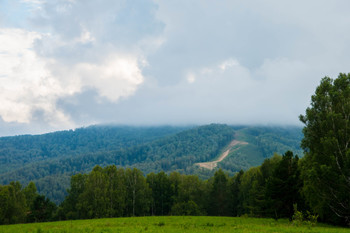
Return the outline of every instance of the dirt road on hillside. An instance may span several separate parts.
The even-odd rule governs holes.
[[[217,165],[218,162],[220,162],[227,157],[229,153],[235,150],[239,149],[239,147],[234,149],[233,148],[234,146],[239,145],[246,145],[249,143],[245,142],[236,140],[233,140],[229,145],[227,150],[222,153],[217,160],[210,162],[197,163],[194,165],[197,165],[203,168],[209,169],[210,170],[214,169]]]

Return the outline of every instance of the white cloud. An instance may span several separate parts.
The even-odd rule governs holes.
[[[195,82],[196,78],[195,74],[191,73],[190,72],[187,76],[187,80],[189,84],[190,82],[190,84]]]
[[[106,98],[111,101],[116,102],[120,98],[132,95],[136,90],[138,86],[143,83],[144,79],[140,69],[137,57],[125,55],[116,55],[118,54],[107,57],[101,64],[81,63],[77,64],[65,74],[72,80],[79,80],[80,87],[95,88],[101,96]]]
[[[228,68],[235,66],[239,66],[239,62],[237,60],[233,59],[229,59],[225,61],[220,65],[219,66],[222,71],[224,71]]]
[[[29,3],[36,4],[41,4],[45,1],[43,0],[21,0],[21,2]]]
[[[162,28],[161,22],[154,18],[155,4],[151,1],[145,1],[139,4],[135,4],[131,2],[103,0],[97,2],[80,0],[54,0],[50,1],[36,0],[19,0],[6,5],[7,9],[2,9],[12,13],[6,16],[4,23],[8,28],[0,28],[0,63],[2,67],[0,71],[0,117],[5,122],[14,122],[30,124],[37,122],[57,128],[67,128],[80,123],[75,121],[70,112],[58,107],[58,102],[92,89],[97,94],[96,99],[100,104],[107,103],[116,104],[122,99],[132,96],[144,81],[143,70],[147,65],[146,54],[156,51],[164,42],[164,36],[157,34]]]
[[[79,39],[75,40],[79,43],[85,44],[95,42],[96,40],[91,34],[88,30],[84,29],[83,29]]]
[[[181,124],[185,123],[202,124],[217,122],[233,124],[298,124],[298,115],[304,112],[311,95],[320,78],[305,80],[305,77],[311,76],[314,71],[300,60],[291,60],[287,58],[266,59],[263,64],[255,69],[250,69],[241,64],[238,59],[228,58],[203,67],[191,69],[184,76],[181,82],[170,86],[160,86],[157,82],[147,83],[131,98],[121,102],[117,107],[118,115],[115,119],[118,123],[133,123],[138,122],[141,115],[144,124]],[[131,110],[129,106],[138,106]],[[225,63],[225,69],[221,68]]]
[[[320,79],[327,75],[335,78],[339,72],[349,72],[350,59],[348,2],[344,0],[324,1],[279,1],[275,0],[259,1],[170,1],[146,0],[142,2],[110,0],[91,1],[79,0],[18,0],[16,4],[0,5],[11,9],[1,9],[1,24],[10,27],[23,27],[17,31],[12,29],[2,33],[0,83],[2,105],[0,109],[0,114],[6,121],[31,122],[42,118],[51,124],[62,122],[97,122],[116,121],[120,123],[205,123],[214,122],[237,123],[298,123],[298,115],[304,112]]]
[[[141,71],[138,57],[130,55],[118,54],[111,54],[99,63],[79,63],[69,66],[52,58],[45,60],[37,55],[33,49],[33,45],[36,40],[41,38],[41,34],[18,29],[0,29],[0,63],[3,67],[0,71],[0,96],[1,102],[0,111],[0,115],[5,122],[11,122],[28,123],[34,120],[36,112],[40,112],[45,121],[54,126],[62,126],[73,125],[73,121],[69,118],[69,114],[65,113],[56,107],[57,100],[80,92],[85,88],[96,89],[100,96],[115,102],[120,98],[132,95],[143,81],[143,76]]]
[[[32,49],[33,43],[35,39],[40,38],[40,34],[19,29],[0,29],[0,64],[2,64],[2,68],[0,71],[0,89],[1,87],[0,98],[2,103],[0,109],[0,114],[4,121],[11,122],[11,121],[24,122],[30,122],[33,111],[38,108],[51,108],[47,111],[53,111],[52,107],[43,104],[43,98],[48,95],[55,95],[61,92],[60,88],[56,88],[56,81],[49,76],[49,73],[45,67],[45,62],[38,57]],[[55,87],[53,93],[49,93],[54,89],[51,87]]]

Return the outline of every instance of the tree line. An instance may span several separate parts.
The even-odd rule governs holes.
[[[67,194],[66,190],[69,186],[70,176],[74,174],[90,172],[96,164],[102,167],[114,164],[119,167],[135,167],[141,170],[144,174],[163,171],[167,173],[174,171],[178,171],[183,174],[196,174],[201,179],[207,179],[214,175],[214,171],[201,169],[194,163],[209,161],[216,158],[229,143],[234,139],[245,141],[250,143],[234,152],[217,166],[232,175],[241,170],[246,170],[253,166],[257,166],[263,162],[264,158],[270,157],[275,152],[281,154],[289,150],[301,155],[300,141],[302,137],[301,127],[265,127],[231,126],[219,124],[212,124],[184,130],[180,128],[157,127],[141,129],[130,127],[122,128],[92,127],[37,136],[22,136],[6,138],[0,141],[0,184],[8,184],[14,180],[26,185],[31,181],[35,182],[38,192],[44,195],[57,204],[61,203]],[[32,149],[47,148],[48,154],[40,152],[44,157],[31,156],[30,145],[34,145]],[[3,164],[1,157],[6,154],[5,158],[11,158],[8,162]],[[12,147],[17,148],[16,154],[11,152]],[[4,166],[11,170],[4,173]],[[53,155],[63,153],[58,157],[49,157]],[[65,149],[72,148],[69,153]],[[30,162],[32,158],[37,162]],[[124,143],[125,147],[119,149]],[[117,151],[112,148],[119,148]]]
[[[47,198],[43,195],[39,195],[36,188],[35,184],[31,181],[24,189],[19,182],[12,182],[8,185],[0,185],[0,224],[9,224],[31,222],[41,222],[45,221],[54,220],[54,214],[57,210],[57,206]]]
[[[0,223],[4,224],[21,222],[130,216],[163,215],[180,215],[249,216],[293,219],[297,213],[299,219],[305,212],[307,217],[318,218],[324,222],[340,225],[350,224],[350,78],[350,74],[340,74],[338,78],[334,80],[328,77],[323,78],[311,100],[311,106],[306,109],[306,114],[299,117],[304,124],[302,146],[305,156],[300,159],[290,151],[281,156],[276,154],[271,158],[265,159],[260,166],[251,168],[246,171],[241,171],[230,177],[220,169],[209,179],[203,181],[194,175],[185,175],[175,172],[168,174],[164,172],[149,173],[145,178],[140,169],[132,168],[123,169],[112,165],[104,167],[96,166],[89,174],[77,174],[72,176],[68,195],[58,208],[45,197],[37,194],[34,183],[30,183],[26,188],[22,188],[19,182],[12,182],[8,185],[0,185]]]
[[[19,182],[13,182],[9,185],[0,186],[1,209],[0,220],[2,224],[25,222],[35,222],[56,220],[81,219],[112,217],[167,215],[201,215],[224,216],[239,216],[246,214],[253,216],[282,218],[289,217],[293,214],[292,206],[299,197],[295,194],[299,188],[289,189],[296,184],[293,180],[285,184],[286,189],[280,189],[280,184],[290,172],[297,173],[297,159],[291,151],[282,156],[275,155],[272,159],[267,159],[261,166],[250,169],[246,172],[241,171],[231,178],[221,170],[216,171],[214,176],[207,180],[201,180],[197,175],[185,175],[175,172],[168,174],[164,172],[150,173],[145,177],[139,169],[133,168],[118,168],[114,165],[103,168],[97,165],[89,174],[76,174],[71,177],[71,182],[67,197],[58,207],[44,196],[37,194],[35,185],[32,181],[28,186],[22,189]],[[296,167],[292,170],[288,169],[291,163]],[[300,178],[296,174],[295,179]]]
[[[22,188],[19,182],[12,182],[8,185],[0,186],[0,224],[6,224],[60,220],[101,218],[112,217],[145,216],[179,215],[240,216],[245,215],[254,217],[285,218],[292,220],[296,208],[303,213],[312,212],[312,209],[305,198],[303,179],[303,169],[306,169],[304,160],[289,151],[281,156],[276,154],[271,158],[265,159],[262,165],[250,169],[246,171],[242,170],[231,177],[220,168],[210,179],[202,180],[196,175],[186,175],[175,172],[168,174],[164,172],[150,173],[145,177],[138,168],[118,168],[114,165],[105,167],[95,166],[91,172],[86,174],[78,174],[71,176],[71,181],[66,198],[58,207],[43,195],[39,195],[33,182]],[[330,211],[319,216],[321,221],[337,224],[345,224]]]
[[[88,174],[77,174],[71,177],[71,185],[66,198],[58,208],[57,217],[62,220],[69,219],[79,219],[113,217],[165,215],[199,215],[222,216],[238,216],[247,215],[257,217],[288,218],[292,219],[294,212],[293,205],[297,204],[299,210],[307,211],[307,207],[301,195],[302,182],[300,177],[299,158],[289,151],[282,156],[276,155],[270,159],[266,159],[261,166],[252,168],[245,172],[241,171],[231,178],[220,169],[215,172],[214,176],[206,180],[201,180],[195,175],[185,175],[175,172],[168,174],[163,172],[151,173],[144,177],[141,171],[135,168],[129,168],[125,169],[114,166],[108,166],[104,168],[97,166]]]
[[[75,139],[73,136],[83,134],[82,139],[77,146],[73,139],[70,147],[76,147],[74,153],[70,155],[63,154],[58,158],[44,160],[22,166],[17,166],[17,169],[6,173],[0,174],[0,184],[7,184],[14,180],[20,181],[22,184],[26,184],[30,181],[35,181],[39,192],[46,195],[57,204],[63,201],[66,191],[69,186],[69,178],[72,174],[88,172],[92,170],[95,165],[105,166],[114,164],[123,167],[137,167],[145,173],[165,171],[166,172],[177,170],[183,173],[188,173],[192,172],[194,163],[205,161],[209,161],[214,158],[219,154],[221,149],[225,146],[233,139],[235,132],[233,128],[229,126],[220,124],[211,124],[177,132],[183,128],[176,128],[160,127],[140,129],[131,127],[122,130],[122,128],[99,131],[100,127],[92,127],[87,130],[76,130],[78,133],[72,132],[53,133],[59,142],[57,135],[74,135],[70,138]],[[51,146],[49,142],[46,146],[52,148],[60,148],[58,142],[55,143]],[[115,151],[110,149],[115,145],[121,148],[124,142],[126,146]],[[89,140],[97,142],[87,144],[86,148],[82,145]],[[114,140],[115,142],[104,149],[104,145]],[[90,147],[99,147],[86,152]],[[60,153],[58,150],[50,150],[51,152]],[[67,139],[64,145],[67,147],[69,139]],[[104,143],[100,146],[98,146],[99,142]],[[102,140],[98,135],[103,135]],[[20,151],[25,155],[25,150]],[[50,135],[44,135],[43,139]],[[0,163],[1,161],[1,150],[0,152]],[[107,136],[110,134],[115,136]]]

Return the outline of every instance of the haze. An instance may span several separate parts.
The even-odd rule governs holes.
[[[105,123],[134,125],[185,124],[204,124],[209,123],[299,125],[298,116],[304,114],[317,85],[324,76],[335,78],[340,72],[348,73],[350,61],[350,16],[348,12],[350,2],[345,0],[323,1],[280,1],[276,0],[254,1],[211,1],[207,0],[173,1],[144,0],[140,1],[105,0],[0,0],[0,136],[30,133],[38,133]]]

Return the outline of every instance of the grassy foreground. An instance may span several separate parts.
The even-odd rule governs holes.
[[[63,221],[59,222],[38,223],[28,224],[6,225],[0,226],[0,233],[10,233],[25,232],[42,233],[46,232],[55,233],[61,232],[70,233],[84,233],[82,232],[91,233],[128,232],[213,232],[335,232],[350,232],[350,229],[334,227],[322,224],[318,224],[312,227],[306,225],[296,226],[285,220],[280,220],[276,221],[272,219],[242,218],[222,217],[196,217],[174,216],[165,216],[161,217],[145,217],[123,218],[98,219],[90,220]]]

